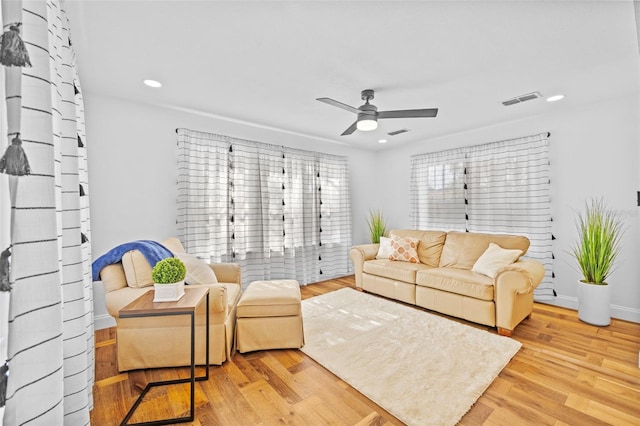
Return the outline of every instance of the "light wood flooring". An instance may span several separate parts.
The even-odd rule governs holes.
[[[517,327],[512,337],[524,345],[499,376],[462,419],[459,425],[640,425],[640,370],[637,365],[640,348],[640,324],[613,319],[609,327],[594,327],[580,321],[575,311],[536,303],[532,316]],[[402,425],[398,420],[298,350],[275,350],[235,355],[221,366],[211,366],[209,380],[196,385],[196,419],[192,425]],[[189,376],[187,368],[150,370],[119,374],[115,362],[116,344],[114,328],[96,331],[96,380],[94,388],[94,408],[91,413],[92,426],[118,425],[147,381]],[[155,388],[151,391],[130,422],[137,422],[188,414],[189,384]],[[301,287],[303,299],[332,291],[346,286],[355,287],[352,276]],[[496,330],[459,320],[463,323],[496,332]]]

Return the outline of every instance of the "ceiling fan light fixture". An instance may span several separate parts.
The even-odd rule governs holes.
[[[370,114],[366,114],[360,113],[359,115],[358,113],[357,129],[361,131],[371,131],[377,129],[377,121],[375,116]]]
[[[376,129],[377,127],[377,121],[376,121],[372,119],[364,119],[366,120],[362,120],[358,121],[357,125],[357,129],[361,131],[371,131]]]

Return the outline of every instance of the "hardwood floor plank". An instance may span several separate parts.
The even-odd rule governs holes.
[[[637,415],[638,408],[637,405],[634,410],[636,415],[631,415],[601,403],[579,395],[574,394],[570,394],[567,400],[567,407],[574,408],[592,417],[600,420],[608,424],[619,426],[638,426],[638,419]]]
[[[267,356],[262,356],[262,357],[254,359],[251,363],[255,370],[260,373],[274,391],[289,404],[295,404],[301,401],[302,399],[289,385],[290,381],[288,377],[281,377],[268,366],[264,359],[269,357]]]
[[[638,366],[638,352],[640,348],[640,324],[614,319],[609,327],[595,327],[580,321],[575,311],[559,307],[535,303],[532,316],[517,327],[512,337],[522,343],[522,348],[461,420],[459,425],[613,425],[640,424],[640,370]],[[196,420],[190,424],[200,426],[233,425],[403,425],[395,417],[298,350],[273,350],[243,354],[237,353],[221,366],[210,366],[210,380],[196,384]],[[115,328],[96,331],[96,382],[94,388],[94,407],[91,413],[92,425],[118,425],[147,381],[189,376],[188,368],[174,368],[121,373],[117,372]],[[140,408],[136,420],[183,415],[188,409],[189,394],[188,385],[154,389]],[[353,276],[302,286],[301,295],[305,299],[355,285]],[[496,333],[495,329],[430,312],[466,325]]]

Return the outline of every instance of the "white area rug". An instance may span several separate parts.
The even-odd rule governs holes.
[[[305,342],[302,351],[408,425],[455,425],[487,388],[522,346],[518,341],[477,329],[388,300],[346,288],[302,301]]]

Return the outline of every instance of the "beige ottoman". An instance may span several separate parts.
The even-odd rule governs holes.
[[[269,281],[254,281],[244,290],[236,309],[236,346],[238,351],[242,353],[251,351],[271,349],[298,348],[304,346],[304,340],[301,307],[301,296],[299,284],[296,280],[273,280]]]

